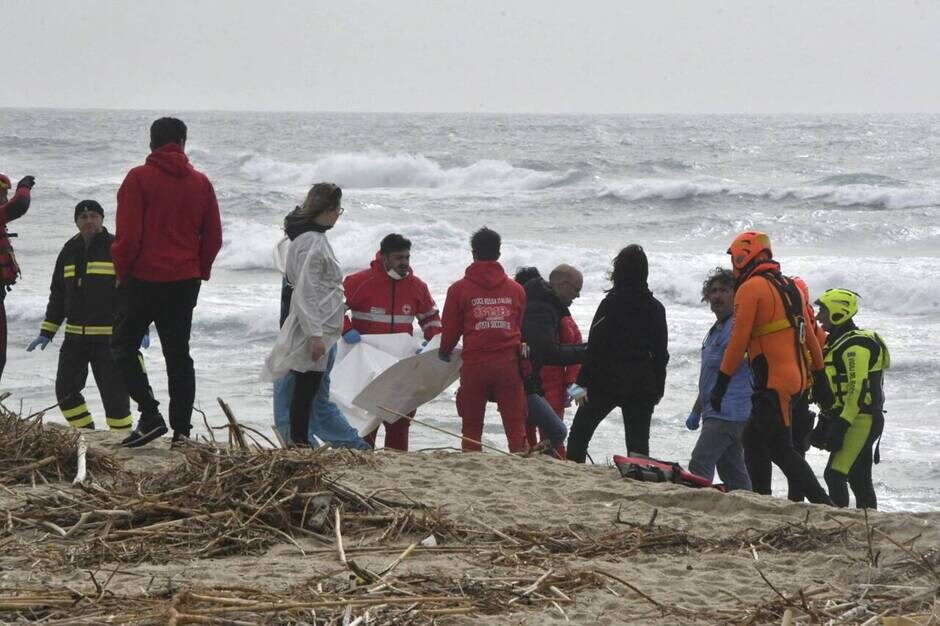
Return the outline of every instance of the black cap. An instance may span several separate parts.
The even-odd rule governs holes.
[[[82,213],[86,211],[91,211],[99,213],[104,218],[104,211],[101,205],[96,200],[81,200],[76,206],[74,216],[75,220]]]

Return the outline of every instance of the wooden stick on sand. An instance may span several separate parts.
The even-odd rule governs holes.
[[[86,460],[88,446],[84,436],[80,434],[79,437],[77,447],[77,470],[76,475],[72,483],[74,485],[79,485],[85,481],[87,471]]]
[[[336,543],[336,548],[340,562],[344,565],[347,565],[347,558],[343,546],[343,542],[341,530],[341,517],[340,508],[338,507],[334,509],[334,527]]]
[[[231,409],[223,399],[219,397],[217,400],[230,425],[232,434],[235,442],[239,448],[245,450],[249,449],[240,426],[235,418],[234,414]]]
[[[413,423],[418,424],[437,431],[460,439],[467,442],[479,445],[484,448],[509,456],[516,456],[513,454],[502,450],[479,441],[474,440],[451,431],[434,426],[407,415],[403,414],[378,404],[377,408]]]

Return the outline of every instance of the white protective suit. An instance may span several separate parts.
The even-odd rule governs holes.
[[[275,256],[293,290],[289,313],[271,351],[265,362],[262,379],[273,382],[291,371],[325,371],[331,346],[337,342],[342,334],[345,305],[342,270],[325,234],[311,231],[300,234],[292,242],[286,238],[279,243]],[[311,337],[322,337],[327,352],[316,362],[310,357],[310,341]]]

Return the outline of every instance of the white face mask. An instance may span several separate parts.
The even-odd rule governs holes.
[[[387,272],[388,276],[392,278],[394,280],[400,280],[404,278],[405,277],[401,275],[393,268],[387,270]]]

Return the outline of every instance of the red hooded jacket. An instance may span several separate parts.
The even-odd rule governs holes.
[[[221,220],[214,189],[206,176],[193,168],[180,145],[171,143],[154,150],[147,158],[145,164],[129,171],[117,195],[116,230],[112,256],[118,278],[122,280],[130,277],[153,282],[170,282],[196,278],[209,279],[212,264],[222,245]]]
[[[443,329],[440,351],[444,353],[452,352],[459,338],[463,336],[462,361],[466,364],[482,363],[508,357],[517,357],[521,339],[521,325],[526,303],[525,289],[506,275],[501,265],[495,261],[476,261],[466,268],[465,277],[451,285],[447,293],[442,319]]]
[[[379,251],[368,268],[347,276],[343,284],[352,323],[344,328],[344,332],[350,327],[363,334],[400,333],[413,334],[413,324],[416,319],[427,340],[441,332],[441,322],[436,305],[426,284],[410,270],[407,276],[399,280],[392,279],[387,273]]]

